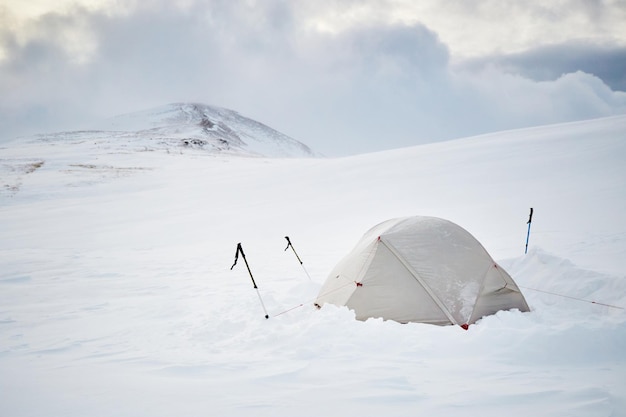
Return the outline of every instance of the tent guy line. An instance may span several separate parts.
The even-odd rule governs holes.
[[[604,303],[590,300],[583,299],[562,294],[557,293],[524,286],[518,285],[519,288],[523,288],[529,290],[535,291],[566,298],[598,305],[618,309],[624,310],[626,308],[619,306]],[[308,300],[292,307],[279,313],[273,315],[270,317],[277,317],[287,313],[311,303],[317,308],[321,308],[321,306],[314,302],[318,299],[316,298]],[[353,281],[354,282],[349,282],[342,286],[333,289],[325,293],[317,295],[319,297],[328,295],[333,292],[338,291],[348,286],[353,284],[357,286],[363,286],[363,284]]]
[[[618,309],[625,310],[626,308],[619,306],[604,303],[580,298],[566,295],[548,291],[538,289],[524,286],[518,285],[521,289],[522,288],[547,294],[561,297],[571,299],[578,301],[585,302],[592,304]]]
[[[304,302],[290,308],[274,315],[271,317],[276,317],[287,313],[296,309],[304,306],[304,305],[312,303],[312,305],[318,309],[322,307],[315,302],[320,295],[319,294],[316,298],[310,299]],[[353,284],[358,287],[363,285],[355,281],[349,282],[342,286],[333,289],[321,295],[327,295],[331,293]]]

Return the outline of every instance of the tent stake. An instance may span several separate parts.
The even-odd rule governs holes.
[[[239,253],[241,253],[253,284],[254,288],[256,291],[262,307],[265,314],[265,318],[269,320],[269,316],[266,309],[255,281],[246,258],[244,251],[243,251],[241,243],[238,243],[234,262],[230,269],[232,270],[237,263]]]
[[[532,219],[533,213],[533,208],[530,208],[530,213],[529,218],[527,222],[528,226],[527,236],[526,240],[525,253],[526,255],[528,248],[529,238],[531,226]]]
[[[285,252],[290,246],[292,250],[303,269],[309,279],[310,281],[311,279],[311,278],[308,272],[305,267],[304,268],[303,262],[300,258],[292,244],[289,237],[287,236],[285,236],[286,241],[287,239],[288,244],[286,248],[285,247]]]

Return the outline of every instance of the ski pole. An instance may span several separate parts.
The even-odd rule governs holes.
[[[285,252],[290,246],[292,250],[303,269],[307,276],[308,276],[309,280],[311,280],[311,278],[308,272],[305,267],[304,268],[303,262],[300,258],[292,244],[289,237],[287,236],[285,236],[286,241],[287,239],[288,244],[286,248],[285,247]]]
[[[528,248],[529,238],[531,226],[532,219],[533,213],[533,208],[530,208],[530,213],[529,218],[527,222],[528,226],[527,236],[526,240],[525,253],[526,255]]]
[[[237,263],[240,252],[245,263],[251,279],[259,299],[262,307],[265,314],[265,318],[269,320],[269,316],[266,309],[255,281],[246,258],[244,251],[243,251],[241,243],[238,243],[234,262],[230,269],[232,270]]]

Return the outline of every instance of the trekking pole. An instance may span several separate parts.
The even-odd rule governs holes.
[[[259,299],[262,307],[265,314],[265,318],[269,320],[269,316],[266,309],[255,281],[246,258],[244,251],[243,251],[241,243],[238,243],[234,262],[230,269],[232,270],[237,263],[239,254],[241,253],[245,263],[251,279]]]
[[[286,241],[287,239],[288,244],[286,248],[285,247],[285,251],[291,247],[291,248],[302,267],[307,276],[308,276],[309,280],[311,280],[311,278],[309,274],[303,264],[303,262],[300,258],[292,244],[289,237],[287,236],[285,236]]]
[[[529,238],[531,226],[532,219],[533,213],[533,208],[530,208],[530,213],[529,218],[527,222],[528,226],[527,236],[526,240],[525,253],[526,255],[528,248]]]

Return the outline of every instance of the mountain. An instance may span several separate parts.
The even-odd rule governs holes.
[[[223,154],[247,156],[282,157],[310,157],[315,156],[314,152],[306,145],[259,122],[245,117],[235,111],[224,108],[195,103],[174,103],[147,110],[121,115],[105,120],[93,130],[75,131],[38,135],[36,139],[46,141],[88,141],[105,146],[121,149],[178,151],[186,149],[194,149],[216,154]]]

